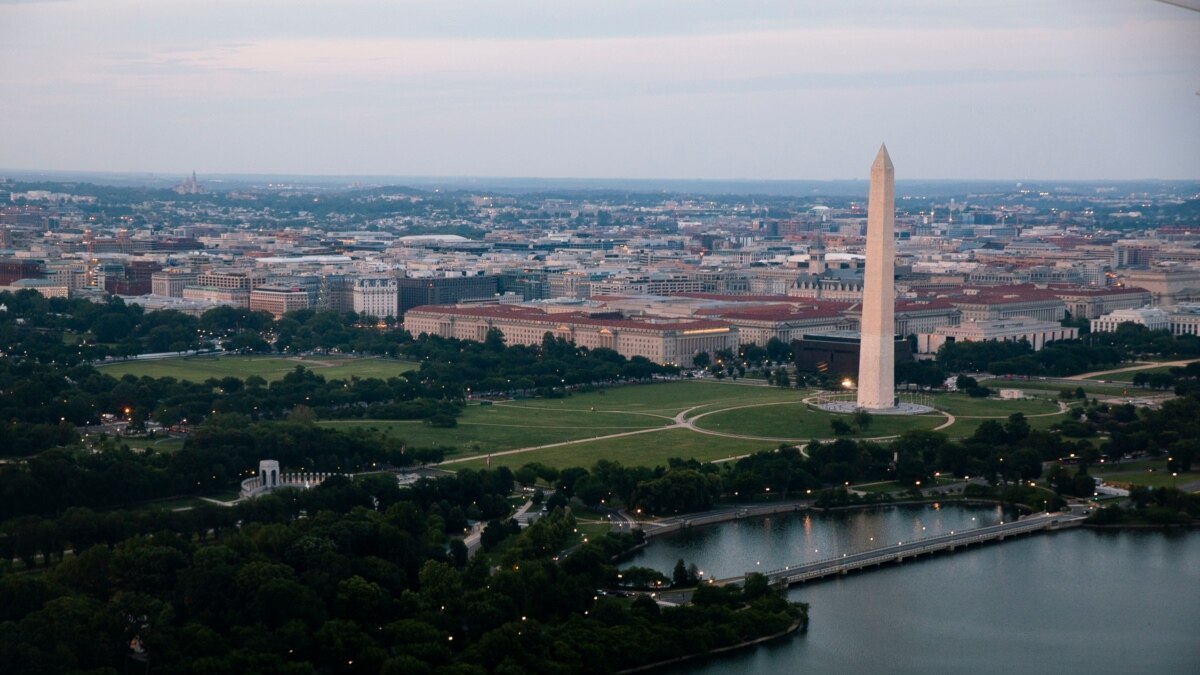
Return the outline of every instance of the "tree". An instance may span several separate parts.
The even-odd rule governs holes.
[[[514,529],[515,521],[510,520],[506,522],[496,520],[489,523],[484,528],[480,539],[480,543],[484,550],[491,550],[495,548],[512,534],[514,533]],[[519,527],[516,527],[516,532],[519,532]]]
[[[1011,468],[1017,472],[1022,480],[1034,480],[1040,477],[1042,473],[1042,462],[1039,453],[1029,448],[1022,448],[1011,455],[1010,460],[1012,464]]]
[[[770,590],[769,580],[765,575],[756,572],[748,575],[743,583],[742,592],[742,598],[746,601],[752,601],[769,594]]]
[[[688,570],[683,559],[679,559],[675,565],[672,572],[672,585],[678,587],[687,586],[691,584],[692,580],[688,573]]]
[[[427,606],[435,608],[462,601],[462,580],[459,572],[447,564],[434,560],[426,560],[420,569],[419,576],[420,595],[427,601]]]
[[[1023,413],[1019,412],[1010,415],[1004,427],[1006,437],[1009,443],[1016,443],[1024,440],[1029,437],[1031,430],[1030,424]]]
[[[601,481],[594,476],[589,474],[581,477],[575,482],[573,490],[576,497],[585,504],[589,506],[599,504],[609,496],[609,491],[607,486]]]
[[[369,581],[360,576],[356,575],[338,582],[336,603],[342,616],[362,622],[376,622],[384,618],[392,601],[390,593],[379,585]]]
[[[499,329],[491,328],[487,332],[483,344],[484,348],[488,351],[495,352],[503,352],[505,345],[505,339],[503,334]]]
[[[830,422],[831,427],[834,434],[839,436],[848,434],[852,431],[850,425],[840,418],[833,418]]]
[[[520,483],[525,486],[533,485],[537,481],[538,475],[535,467],[529,464],[525,464],[514,471],[514,478]]]
[[[791,360],[791,346],[775,336],[769,339],[765,348],[769,359],[773,362],[782,364]]]

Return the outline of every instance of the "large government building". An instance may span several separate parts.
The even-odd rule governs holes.
[[[546,332],[582,347],[611,349],[626,357],[643,356],[655,362],[690,367],[694,356],[701,352],[711,353],[724,349],[736,350],[739,344],[737,328],[724,321],[698,319],[597,316],[579,312],[550,313],[540,308],[516,305],[480,305],[476,306],[423,306],[407,311],[403,327],[413,335],[426,334],[452,338],[483,341],[490,329],[497,328],[504,336],[507,344],[540,345]]]

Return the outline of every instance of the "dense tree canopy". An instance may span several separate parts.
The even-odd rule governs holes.
[[[636,541],[631,535],[610,535],[563,553],[574,537],[575,520],[559,508],[512,538],[493,571],[482,554],[468,560],[447,544],[451,511],[465,512],[490,495],[502,514],[511,508],[501,495],[511,486],[511,473],[466,471],[456,477],[422,481],[403,491],[390,478],[332,481],[310,491],[286,491],[228,509],[214,508],[181,513],[161,512],[123,520],[79,509],[54,520],[12,523],[0,542],[20,541],[16,555],[34,565],[38,556],[60,561],[42,575],[0,574],[0,671],[9,673],[112,672],[153,669],[165,673],[257,672],[262,673],[364,672],[369,673],[609,673],[777,633],[806,618],[804,607],[790,604],[763,584],[698,591],[694,606],[663,610],[647,599],[628,604],[596,594],[595,588],[619,583],[610,558]]]

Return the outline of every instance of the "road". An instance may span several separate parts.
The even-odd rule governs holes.
[[[1086,380],[1100,377],[1106,375],[1137,371],[1163,367],[1182,367],[1197,361],[1194,358],[1185,360],[1166,362],[1142,362],[1137,365],[1108,370],[1091,372],[1067,377],[1062,379],[1069,380]]]
[[[483,522],[477,522],[468,535],[464,537],[463,541],[467,548],[468,556],[472,555],[480,548],[482,532],[487,523]],[[511,518],[517,521],[521,527],[528,527],[530,516],[526,516],[526,512],[533,506],[532,500],[527,500],[517,511]]]

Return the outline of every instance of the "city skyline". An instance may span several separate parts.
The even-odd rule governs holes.
[[[1161,2],[1018,3],[964,7],[948,2],[819,4],[762,1],[730,8],[718,3],[460,3],[432,6],[415,3],[172,3],[168,6],[64,0],[60,2],[0,2],[0,68],[11,95],[0,106],[6,130],[0,165],[7,169],[278,174],[704,179],[862,179],[866,175],[856,160],[884,139],[907,158],[914,179],[1194,179],[1200,176],[1200,39],[1200,15]]]

